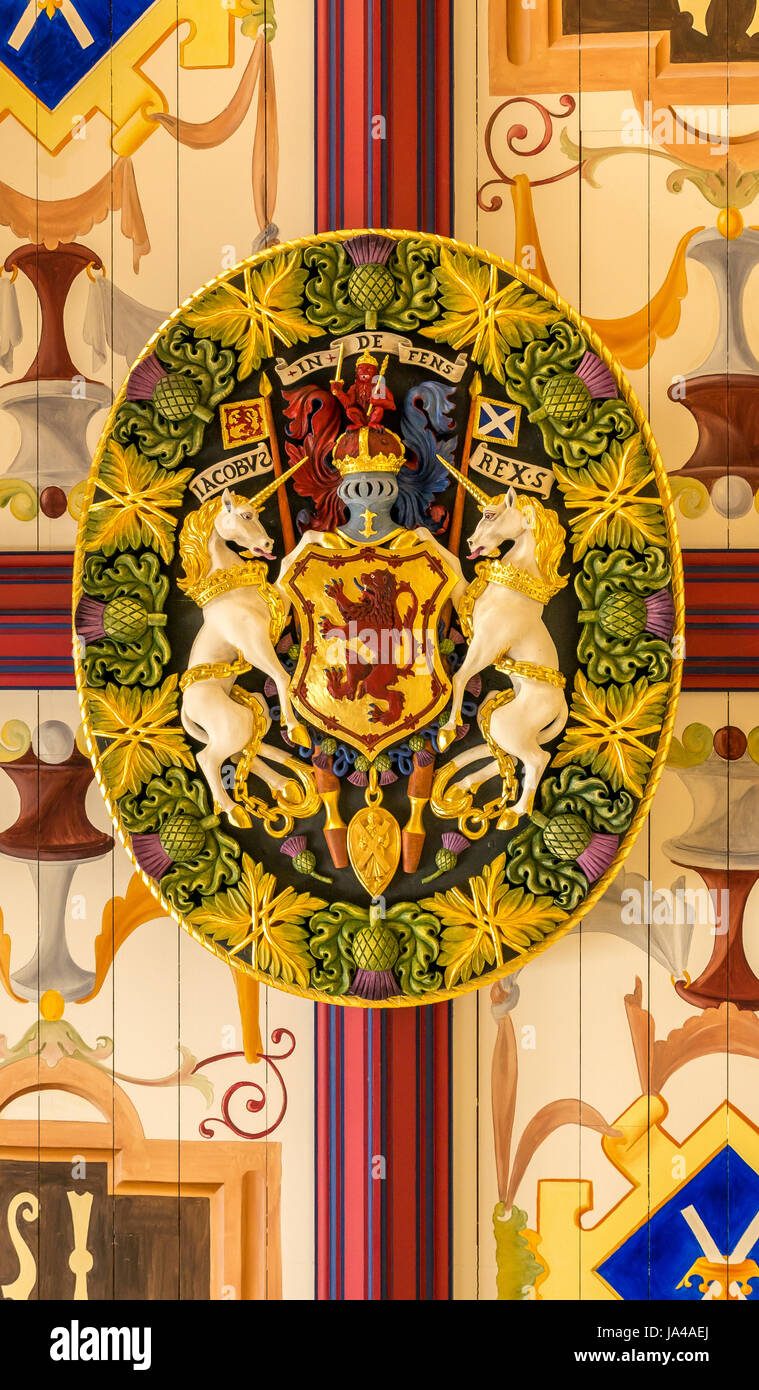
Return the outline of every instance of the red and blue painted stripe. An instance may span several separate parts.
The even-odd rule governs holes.
[[[452,1296],[451,1144],[451,1006],[446,1004],[397,1011],[359,1010],[317,1006],[315,1024],[316,1170],[316,1298],[326,1300],[446,1300]]]
[[[452,1296],[451,1141],[451,1008],[444,1004],[413,1009],[371,1011],[317,1006],[315,1026],[316,1144],[316,1297],[320,1299],[447,1299]],[[317,0],[315,46],[315,229],[385,226],[453,233],[453,69],[451,0]]]
[[[68,554],[36,554],[10,553],[0,555],[0,688],[69,688],[74,686],[71,613],[72,556]]]
[[[317,230],[368,225],[450,232],[453,227],[453,29],[451,0],[317,0],[315,15],[316,82],[315,89],[315,205]]]

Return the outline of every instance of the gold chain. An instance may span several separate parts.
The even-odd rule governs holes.
[[[235,661],[198,664],[188,669],[180,678],[179,685],[182,692],[198,681],[213,679],[226,679],[230,677],[235,677],[252,669],[251,665],[240,656]]]
[[[247,794],[247,784],[253,759],[257,756],[267,730],[267,724],[261,705],[254,694],[236,686],[231,693],[233,700],[248,708],[253,718],[253,729],[249,740],[241,754],[236,768],[234,798],[258,819],[262,821],[266,832],[276,838],[281,838],[292,830],[294,823],[293,818],[280,807],[272,807],[262,800]]]
[[[459,830],[471,840],[479,839],[486,834],[492,821],[507,812],[509,803],[515,799],[517,789],[513,759],[495,742],[490,733],[491,719],[496,710],[515,698],[513,689],[494,692],[481,707],[479,724],[491,753],[497,763],[502,785],[500,796],[487,802],[481,807],[475,805],[474,796],[479,784],[468,790],[454,783],[449,787],[449,782],[457,770],[454,759],[440,768],[434,779],[430,802],[432,813],[442,819],[457,819]]]
[[[494,713],[514,698],[514,690],[500,690],[491,694],[481,707],[478,721],[483,735],[498,766],[503,785],[502,805],[515,798],[516,782],[513,760],[491,735],[490,726]],[[503,808],[498,802],[489,803],[490,815]]]
[[[535,663],[513,659],[504,653],[497,660],[494,664],[496,670],[506,675],[519,675],[526,678],[545,682],[563,689],[566,683],[565,678],[561,671]]]
[[[293,829],[295,818],[310,818],[319,810],[320,802],[314,775],[310,768],[289,756],[282,760],[290,773],[290,779],[297,787],[300,794],[294,798],[283,791],[275,791],[276,806],[271,806],[259,798],[248,795],[247,787],[253,759],[257,756],[262,746],[267,727],[262,708],[255,694],[236,685],[230,693],[233,699],[250,709],[254,719],[254,727],[250,740],[242,752],[236,769],[234,798],[258,819],[262,821],[266,832],[273,837],[281,838]]]
[[[474,606],[487,587],[487,581],[483,580],[478,574],[469,584],[461,598],[458,609],[458,618],[462,633],[467,642],[471,642],[473,634],[473,622],[472,618]]]
[[[492,820],[498,820],[516,798],[517,786],[513,760],[491,735],[490,728],[492,716],[497,710],[514,698],[513,689],[494,692],[482,705],[478,721],[491,753],[497,763],[502,784],[500,796],[488,801],[480,808],[473,804],[460,815],[458,823],[460,831],[471,839],[479,839],[486,833]]]

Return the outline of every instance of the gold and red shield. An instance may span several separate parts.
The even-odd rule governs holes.
[[[380,543],[355,543],[341,536],[325,535],[324,542],[308,545],[282,582],[295,610],[301,633],[300,651],[289,693],[300,715],[317,728],[352,745],[370,758],[427,725],[445,706],[450,696],[450,681],[441,661],[437,638],[442,610],[458,579],[441,552],[411,532],[400,532]]]

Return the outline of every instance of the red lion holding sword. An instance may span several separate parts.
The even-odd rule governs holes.
[[[386,411],[395,410],[395,403],[392,393],[387,389],[385,377],[389,358],[384,359],[381,370],[377,373],[377,361],[367,349],[357,361],[354,384],[345,389],[343,380],[337,376],[330,383],[330,390],[344,409],[350,425],[354,428],[381,426],[383,416]]]

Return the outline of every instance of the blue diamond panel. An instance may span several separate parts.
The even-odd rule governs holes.
[[[40,9],[36,0],[6,0],[0,7],[0,60],[49,110],[55,108],[94,67],[109,50],[153,4],[155,0],[74,0],[65,0],[50,19],[45,9]]]
[[[701,1247],[682,1215],[682,1210],[693,1205],[722,1255],[730,1254],[759,1209],[759,1175],[728,1145],[687,1182],[597,1269],[600,1274],[624,1300],[700,1301],[703,1297],[698,1276],[690,1280],[690,1287],[677,1287],[696,1260],[704,1255]],[[759,1242],[758,1238],[749,1254],[759,1264]],[[753,1288],[748,1298],[759,1299],[759,1287]]]

